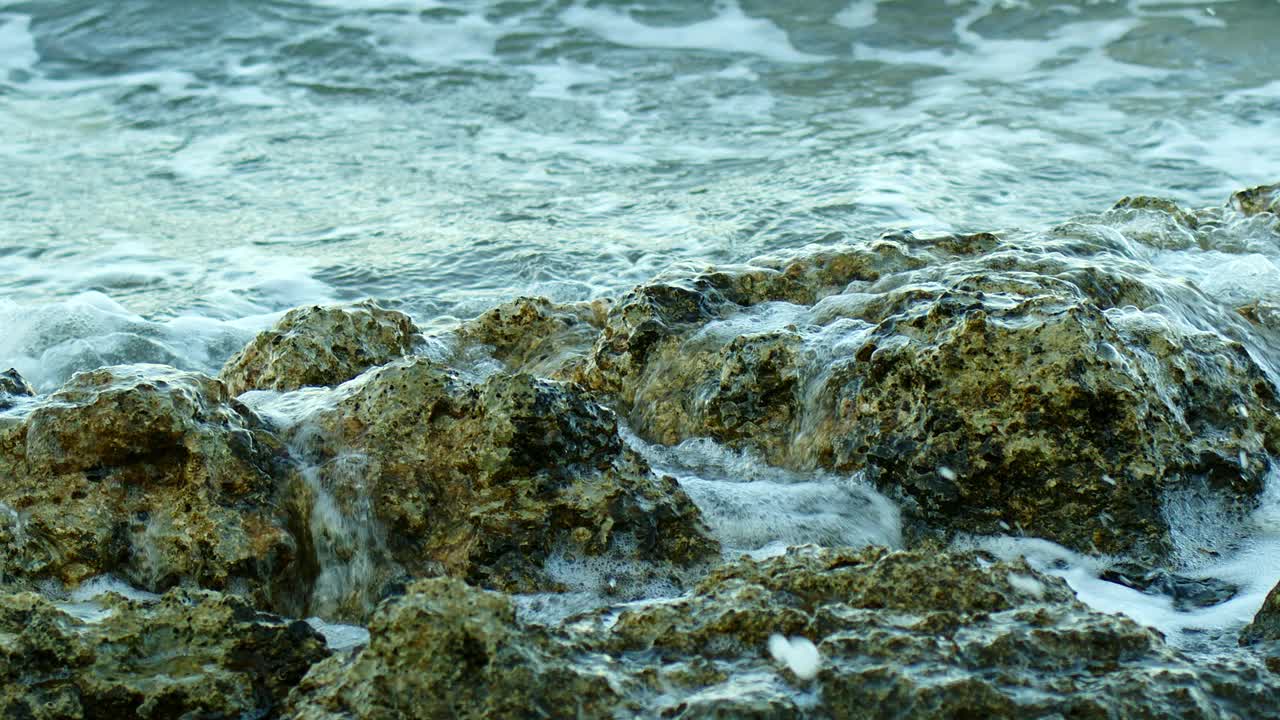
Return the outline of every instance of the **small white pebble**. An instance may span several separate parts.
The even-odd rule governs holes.
[[[938,474],[947,481],[954,481],[957,479],[957,475],[954,470],[946,466],[939,466],[937,469]]]
[[[1240,416],[1244,418],[1249,418],[1249,413],[1247,407],[1243,405],[1238,405],[1236,408],[1237,412]]]
[[[1106,474],[1101,475],[1101,480],[1105,483],[1112,486],[1116,486],[1117,484],[1115,480],[1110,476]]]
[[[775,660],[786,664],[791,671],[801,680],[810,680],[816,676],[821,665],[821,655],[813,642],[803,637],[793,637],[789,639],[780,634],[772,634],[768,641],[769,651]]]

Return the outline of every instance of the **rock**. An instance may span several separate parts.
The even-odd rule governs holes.
[[[1131,562],[1120,562],[1099,574],[1100,579],[1122,585],[1147,594],[1165,596],[1170,599],[1174,608],[1183,612],[1220,604],[1233,598],[1240,591],[1236,585],[1216,578],[1192,578],[1161,568],[1154,568]]]
[[[281,444],[253,413],[230,397],[222,383],[206,376],[159,366],[133,364],[77,374],[58,391],[34,404],[20,421],[0,427],[0,578],[51,579],[72,587],[90,577],[110,572],[146,590],[161,592],[176,585],[195,585],[212,589],[241,588],[261,606],[291,609],[299,571],[297,548],[280,507],[291,470]]]
[[[1280,216],[1280,184],[1260,186],[1237,192],[1231,197],[1231,205],[1243,214],[1249,216],[1264,213],[1271,213]]]
[[[773,465],[861,473],[902,503],[910,534],[1027,532],[1081,550],[1159,560],[1173,549],[1161,500],[1170,492],[1197,494],[1222,502],[1233,514],[1251,509],[1280,443],[1280,407],[1273,384],[1247,347],[1231,338],[1247,334],[1247,321],[1231,307],[1217,305],[1188,283],[1162,278],[1153,267],[1128,259],[1138,242],[1098,224],[1135,223],[1133,213],[1161,213],[1160,203],[1130,200],[1101,219],[1064,225],[1046,235],[913,237],[910,233],[754,260],[750,265],[670,274],[632,290],[610,311],[603,332],[575,379],[611,401],[642,439],[669,445],[700,436],[761,452]],[[1209,308],[1225,333],[1200,330],[1181,320]],[[1199,232],[1199,225],[1179,216],[1166,219],[1185,233]]]
[[[1024,564],[1000,562],[968,553],[802,548],[763,562],[745,560],[717,569],[685,597],[604,610],[551,629],[519,621],[509,598],[442,578],[415,582],[405,595],[383,604],[371,622],[369,648],[351,660],[329,659],[315,666],[289,698],[287,714],[300,719],[525,716],[725,718],[729,717],[940,718],[963,717],[1164,717],[1197,718],[1275,716],[1273,697],[1280,684],[1252,662],[1191,659],[1167,647],[1158,635],[1122,617],[1089,611],[1061,580],[1038,574]],[[820,654],[814,679],[801,678],[769,653],[773,635],[811,640]]]
[[[566,305],[554,303],[544,298],[521,297],[493,308],[463,325],[455,334],[462,342],[488,347],[493,356],[513,372],[526,372],[537,376],[564,379],[572,376],[573,370],[584,362],[604,323],[609,306],[606,300]]]
[[[409,354],[421,336],[408,316],[396,311],[383,309],[370,300],[346,306],[309,306],[292,309],[271,329],[260,334],[246,347],[228,361],[219,375],[234,396],[249,390],[269,390],[286,391],[308,386],[332,386],[347,381],[369,368],[381,365]]]
[[[87,622],[70,616],[37,594],[0,594],[0,716],[35,720],[113,718],[265,717],[277,713],[283,700],[312,665],[328,656],[323,639],[309,625],[258,612],[239,599],[205,591],[172,591],[150,606],[112,595],[100,599],[99,617]]]
[[[645,463],[623,446],[613,413],[592,401],[575,385],[500,371],[479,383],[425,357],[412,357],[374,370],[339,388],[337,403],[312,415],[294,431],[305,454],[318,466],[315,491],[347,517],[364,516],[379,530],[367,548],[347,547],[344,533],[313,539],[322,556],[350,565],[349,557],[370,557],[359,562],[373,570],[359,583],[339,583],[347,595],[333,611],[342,616],[360,616],[385,584],[405,572],[410,576],[451,575],[488,587],[517,591],[565,589],[546,575],[541,565],[554,551],[578,558],[616,552],[627,559],[688,566],[718,555],[718,546],[708,535],[696,507],[671,478],[654,478]]]
[[[11,368],[0,374],[0,410],[10,409],[15,403],[15,399],[35,396],[35,391],[26,381],[16,369]]]
[[[1249,625],[1245,627],[1241,634],[1240,645],[1257,645],[1262,644],[1275,645],[1275,654],[1280,655],[1280,584],[1269,592],[1262,605]],[[1280,664],[1280,658],[1276,659]]]

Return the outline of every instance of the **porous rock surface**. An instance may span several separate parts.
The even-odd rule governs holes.
[[[1040,233],[919,238],[907,233],[753,260],[751,264],[669,274],[632,290],[615,305],[578,381],[611,401],[642,437],[666,445],[705,435],[732,446],[754,448],[778,466],[860,472],[900,501],[913,531],[1024,532],[1082,550],[1161,559],[1171,548],[1162,499],[1169,491],[1209,495],[1239,514],[1251,508],[1280,444],[1280,406],[1272,379],[1242,342],[1248,320],[1181,280],[1162,275],[1144,260],[1156,248],[1223,245],[1221,225],[1251,221],[1228,208],[1194,215],[1154,198],[1127,198],[1107,213]],[[1206,323],[1195,314],[1218,313]]]
[[[822,550],[809,547],[763,562],[744,560],[711,572],[688,597],[593,613],[553,629],[521,623],[508,597],[442,578],[415,582],[404,596],[385,603],[371,620],[371,644],[354,658],[333,658],[316,665],[289,698],[288,715],[309,720],[338,718],[627,717],[728,718],[1176,717],[1181,718],[1274,717],[1277,682],[1254,662],[1192,661],[1166,646],[1158,635],[1124,618],[1088,611],[1059,579],[1042,576],[1021,563],[996,562],[965,553]],[[811,680],[769,654],[769,638],[774,634],[810,639],[819,651],[819,664]]]
[[[322,638],[309,625],[258,612],[241,599],[207,591],[172,591],[152,605],[108,595],[98,599],[97,617],[88,622],[74,618],[35,593],[0,593],[0,717],[39,720],[277,717],[283,700],[311,666],[329,655]]]
[[[230,397],[223,383],[204,375],[151,364],[111,367],[75,375],[61,389],[32,406],[25,415],[0,425],[0,580],[54,580],[72,587],[93,576],[111,572],[140,588],[160,592],[179,584],[216,589],[242,586],[259,606],[289,608],[298,550],[280,508],[282,487],[290,473],[283,447],[254,414]]]
[[[219,375],[234,396],[249,390],[286,391],[308,386],[332,386],[347,381],[369,368],[381,365],[408,354],[420,338],[419,332],[408,316],[397,311],[385,309],[369,300],[345,306],[306,306],[290,310],[270,329],[261,333],[226,363]]]
[[[623,446],[613,413],[590,399],[577,386],[520,373],[499,372],[479,380],[426,357],[410,357],[369,372],[339,389],[339,400],[311,415],[295,432],[295,443],[316,466],[316,488],[349,518],[362,515],[379,529],[368,564],[375,568],[364,584],[375,591],[402,571],[410,576],[448,574],[484,586],[510,591],[561,590],[541,567],[552,551],[580,558],[614,551],[629,559],[657,562],[661,568],[693,565],[719,555],[717,543],[709,537],[698,510],[672,478],[655,477],[641,459]],[[315,538],[317,546],[329,545],[338,557],[371,548],[342,548],[343,538]],[[340,600],[340,614],[360,613],[359,597]]]

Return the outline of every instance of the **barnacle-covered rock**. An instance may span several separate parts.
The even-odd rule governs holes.
[[[249,390],[269,390],[286,391],[308,386],[332,386],[347,381],[369,368],[384,364],[408,354],[420,338],[418,331],[408,316],[397,311],[385,309],[370,301],[342,306],[304,306],[289,311],[269,330],[263,332],[226,363],[219,375],[234,396]]]

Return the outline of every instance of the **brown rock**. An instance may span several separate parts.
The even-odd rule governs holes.
[[[116,366],[74,376],[62,389],[34,405],[21,420],[0,429],[0,572],[0,576],[31,579],[48,578],[73,586],[92,576],[111,572],[135,585],[158,592],[179,584],[219,589],[242,586],[260,605],[290,608],[297,568],[296,546],[279,506],[290,470],[281,445],[252,412],[230,398],[223,384],[209,377],[158,365]]]
[[[370,300],[346,306],[307,306],[291,310],[271,329],[260,334],[246,347],[230,359],[219,374],[234,396],[249,390],[269,390],[286,391],[308,386],[332,386],[346,381],[366,370],[409,354],[421,336],[409,317],[397,311],[383,309]]]

